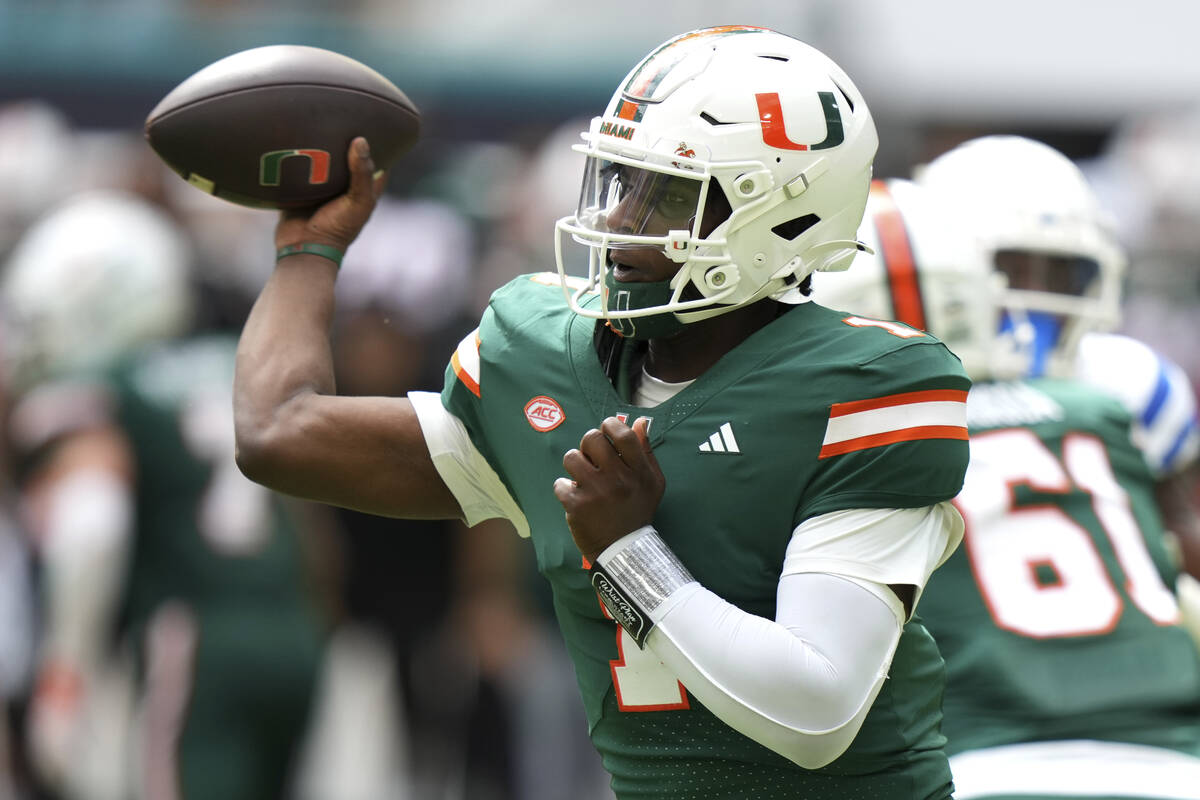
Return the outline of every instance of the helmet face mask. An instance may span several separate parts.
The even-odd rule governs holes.
[[[848,77],[824,55],[790,37],[761,28],[730,26],[687,33],[660,46],[633,69],[576,149],[588,157],[577,213],[557,221],[556,253],[566,292],[564,245],[577,244],[588,248],[587,286],[567,295],[574,311],[593,318],[626,319],[673,313],[683,323],[705,319],[768,297],[790,302],[802,301],[793,288],[815,269],[843,269],[859,249],[854,234],[862,214],[877,138],[868,109]],[[647,247],[680,267],[671,279],[672,295],[666,303],[640,308],[586,307],[583,294],[602,290],[605,275],[621,252]],[[719,219],[711,211],[720,195],[730,211]]]
[[[1014,350],[1026,352],[1026,376],[1071,374],[1079,341],[1088,331],[1109,330],[1117,326],[1125,257],[1116,240],[1113,225],[1101,209],[1083,174],[1067,157],[1040,142],[1016,136],[987,136],[964,143],[931,162],[919,174],[920,183],[958,206],[977,238],[977,248],[1008,281],[1001,300],[1004,317],[997,336],[1010,337]]]

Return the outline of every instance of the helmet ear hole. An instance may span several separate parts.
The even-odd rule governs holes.
[[[820,218],[815,214],[810,213],[779,224],[771,228],[772,232],[784,239],[792,242],[814,225],[820,221]]]

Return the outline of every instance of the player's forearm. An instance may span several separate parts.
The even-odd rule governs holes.
[[[697,583],[648,526],[620,539],[599,555],[592,581],[612,615],[665,665],[705,706],[731,727],[807,769],[821,767],[837,758],[851,744],[882,684],[902,628],[896,611],[861,584],[835,576],[815,573],[789,574],[780,579],[775,621],[747,613]]]
[[[792,576],[805,587],[802,614],[820,618],[822,624],[806,627],[817,636],[802,635],[780,622],[748,614],[699,586],[666,614],[647,640],[648,646],[703,704],[730,726],[809,770],[831,763],[850,746],[883,683],[901,629],[885,604],[854,584],[830,575]]]
[[[302,417],[304,402],[314,395],[335,393],[335,385],[329,334],[334,308],[334,282],[337,267],[329,260],[315,255],[301,254],[286,257],[275,270],[249,314],[239,342],[234,387],[234,414],[239,464],[252,477],[272,461],[286,456],[290,449],[300,445],[301,428],[297,420]]]

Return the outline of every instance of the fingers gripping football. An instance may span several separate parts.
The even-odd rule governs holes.
[[[556,479],[554,493],[565,509],[567,523],[580,552],[591,561],[612,542],[644,525],[650,524],[665,490],[665,479],[647,439],[648,420],[639,419],[632,428],[614,417],[608,417],[600,426],[585,433],[578,448],[570,450],[564,455],[563,464],[569,476]]]
[[[276,247],[281,247],[308,242],[329,245],[344,251],[357,236],[368,220],[383,189],[386,178],[384,172],[377,173],[367,140],[357,136],[350,144],[346,156],[350,174],[350,184],[345,193],[314,209],[290,210],[281,212],[275,238]]]

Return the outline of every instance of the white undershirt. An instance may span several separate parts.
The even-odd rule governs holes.
[[[661,380],[649,374],[643,366],[640,379],[634,391],[633,400],[633,405],[642,408],[652,408],[668,400],[693,383],[695,379],[679,382],[669,382]]]

